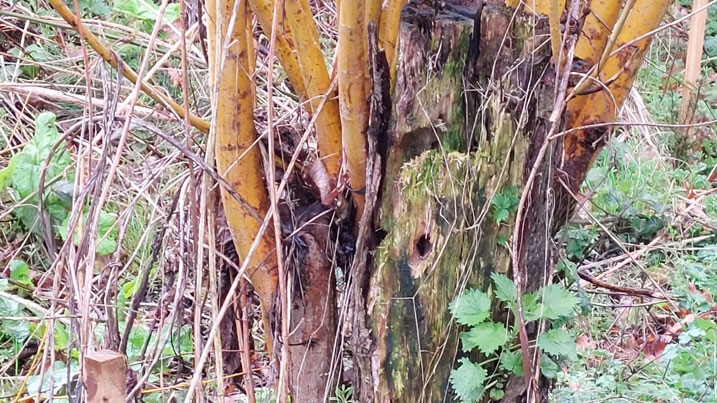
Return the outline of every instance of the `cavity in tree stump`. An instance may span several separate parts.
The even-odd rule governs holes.
[[[124,355],[115,351],[105,350],[93,352],[87,354],[84,359],[84,383],[87,390],[87,403],[124,403],[126,398],[126,364]]]

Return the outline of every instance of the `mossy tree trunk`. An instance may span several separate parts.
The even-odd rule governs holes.
[[[514,216],[499,224],[491,213],[491,199],[511,186],[520,192],[550,127],[549,116],[553,108],[555,74],[549,63],[549,46],[538,47],[547,39],[548,22],[490,3],[480,9],[456,7],[437,11],[431,8],[405,7],[400,32],[396,81],[391,98],[391,116],[384,156],[385,172],[378,202],[377,226],[382,232],[367,274],[370,290],[355,301],[368,312],[364,331],[352,341],[357,367],[358,401],[395,402],[439,402],[455,400],[448,384],[450,372],[460,355],[459,330],[448,309],[449,302],[467,287],[487,289],[491,272],[512,275],[509,248],[500,245],[510,237]],[[520,260],[527,269],[525,291],[537,289],[550,275],[553,260],[547,245],[551,232],[550,218],[557,207],[548,203],[552,181],[552,158],[546,158],[534,186],[524,220]],[[506,390],[506,400],[520,401],[522,382],[512,382],[513,391]]]

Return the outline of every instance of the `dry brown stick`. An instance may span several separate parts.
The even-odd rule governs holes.
[[[119,57],[111,50],[104,45],[93,33],[86,29],[79,17],[74,14],[65,4],[63,0],[49,0],[50,5],[59,13],[61,17],[73,27],[79,33],[84,36],[87,43],[109,64],[116,69],[123,63]],[[140,85],[141,90],[158,103],[169,107],[181,118],[185,118],[185,109],[174,101],[168,96],[147,83],[142,82]],[[197,116],[190,114],[189,117],[192,126],[203,132],[208,132],[210,126],[208,122]],[[127,66],[123,64],[122,73],[130,82],[137,84],[137,74]]]
[[[611,284],[594,277],[583,270],[578,270],[577,272],[580,278],[598,287],[604,288],[608,290],[619,292],[630,295],[639,295],[648,297],[653,298],[659,298],[663,300],[664,296],[658,296],[654,291],[649,289],[625,287]]]

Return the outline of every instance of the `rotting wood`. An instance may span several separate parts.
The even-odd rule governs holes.
[[[508,250],[497,245],[498,236],[508,236],[508,226],[496,224],[489,214],[491,198],[508,186],[520,187],[547,133],[554,84],[547,77],[555,74],[548,71],[549,49],[538,49],[537,33],[548,34],[547,20],[531,17],[488,3],[477,19],[462,7],[460,11],[405,7],[397,52],[400,60],[392,100],[392,118],[388,132],[388,157],[380,204],[379,226],[386,234],[376,251],[368,298],[368,323],[375,346],[372,358],[374,377],[360,387],[371,388],[376,402],[439,402],[453,399],[448,383],[450,373],[459,354],[458,330],[448,310],[448,303],[466,287],[485,288],[491,272],[507,273],[511,264]],[[528,211],[523,259],[529,262],[527,291],[541,285],[549,269],[550,257],[545,246],[550,229],[546,227],[546,195],[552,183],[547,161],[533,190],[535,205]],[[368,394],[361,390],[357,397],[361,400]],[[521,395],[519,382],[514,397]]]

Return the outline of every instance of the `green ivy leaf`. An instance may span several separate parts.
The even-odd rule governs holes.
[[[481,323],[473,327],[468,331],[461,333],[460,337],[462,341],[462,345],[463,351],[467,352],[476,347],[485,354],[490,354],[506,344],[509,340],[508,332],[502,323],[487,322]]]
[[[550,320],[559,319],[565,317],[571,317],[574,313],[574,308],[579,304],[579,299],[567,290],[559,285],[555,284],[551,284],[538,292],[542,295],[542,317]]]
[[[467,358],[461,358],[459,367],[451,371],[450,380],[454,390],[462,402],[474,402],[480,399],[484,391],[484,385],[487,378],[487,371],[479,365],[472,362]]]
[[[470,289],[460,296],[456,297],[451,303],[449,308],[458,323],[471,326],[479,324],[489,317],[491,301],[489,296],[485,293],[479,290]]]
[[[502,274],[494,272],[491,276],[493,282],[495,286],[495,295],[497,299],[501,301],[506,303],[512,310],[517,304],[517,290],[513,281],[506,276]]]
[[[522,365],[522,355],[520,352],[505,351],[501,354],[500,363],[500,367],[506,371],[510,372],[517,376],[523,376],[524,373]]]
[[[577,359],[576,344],[574,339],[572,336],[562,329],[552,329],[539,335],[537,343],[538,345],[543,351],[556,357],[560,357],[561,356],[566,357],[572,360]]]

